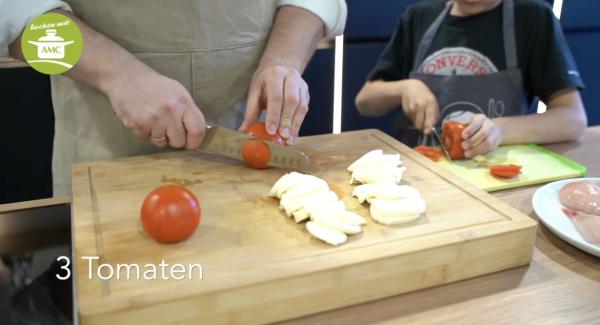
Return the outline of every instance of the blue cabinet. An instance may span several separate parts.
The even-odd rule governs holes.
[[[367,76],[372,69],[395,29],[399,18],[406,8],[419,0],[347,0],[348,8],[348,18],[345,36],[344,65],[343,70],[342,127],[343,131],[371,128],[377,128],[393,136],[396,112],[391,112],[385,116],[377,118],[364,117],[359,114],[355,105],[355,97],[365,82]]]
[[[355,100],[356,96],[365,82],[367,76],[373,68],[381,53],[386,45],[386,42],[376,42],[374,43],[368,43],[346,44],[344,54],[343,92],[342,103],[342,130],[345,131],[372,128],[379,129],[389,134],[393,134],[396,112],[391,112],[382,117],[376,118],[364,117],[359,114],[355,105]]]
[[[565,0],[563,3],[563,7],[561,17],[561,23],[565,32],[569,33],[572,32],[582,32],[588,30],[600,30],[600,1],[596,0]]]
[[[348,14],[345,36],[347,42],[359,42],[364,41],[371,42],[375,40],[387,41],[393,32],[399,17],[408,6],[420,0],[347,0]]]
[[[333,115],[333,98],[334,76],[334,49],[321,49],[317,51],[305,70],[303,77],[308,85],[310,93],[310,99],[309,110],[300,131],[301,136],[321,134],[332,132]]]
[[[600,89],[600,63],[598,59],[600,56],[600,1],[594,0],[571,0],[569,1],[564,1],[561,20],[565,35],[577,64],[579,71],[586,85],[582,93],[583,101],[587,111],[588,119],[590,125],[600,125]]]

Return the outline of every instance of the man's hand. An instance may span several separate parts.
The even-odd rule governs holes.
[[[283,6],[278,9],[276,18],[264,53],[250,84],[245,117],[240,129],[242,131],[251,123],[257,121],[262,111],[267,110],[266,124],[268,133],[273,135],[278,132],[290,144],[294,144],[298,136],[299,130],[308,110],[309,98],[308,86],[301,76],[303,70],[316,49],[318,42],[324,35],[325,26],[322,20],[311,12],[295,6]]]
[[[473,116],[471,121],[465,129],[462,134],[463,141],[462,146],[465,151],[465,158],[471,158],[477,155],[486,153],[498,147],[502,143],[503,137],[501,128],[492,120],[482,114],[477,114]]]
[[[145,69],[144,73],[122,73],[106,92],[116,114],[125,126],[131,129],[140,139],[150,139],[155,146],[162,147],[169,146],[179,148],[196,149],[201,145],[206,129],[204,117],[188,92],[179,82],[161,75],[150,69]]]
[[[258,70],[254,75],[250,84],[248,100],[244,121],[239,130],[243,130],[250,124],[258,120],[262,111],[267,110],[266,123],[267,131],[270,135],[278,133],[290,144],[294,144],[299,132],[302,123],[308,111],[309,99],[309,93],[307,84],[302,78],[299,72],[295,69],[279,65],[274,65]]]
[[[430,134],[434,125],[435,125],[439,118],[439,108],[437,99],[431,91],[422,81],[415,79],[409,79],[401,83],[401,94],[402,106],[404,113],[412,122],[414,127],[426,134]]]
[[[81,30],[85,45],[81,58],[74,68],[64,74],[69,77],[83,82],[103,92],[109,99],[116,114],[125,126],[131,129],[140,139],[151,139],[154,145],[161,147],[169,146],[179,148],[195,149],[201,145],[206,129],[204,117],[185,88],[178,82],[161,75],[143,63],[117,44],[96,31],[72,14],[61,10],[54,11],[74,19]],[[10,45],[10,52],[13,57],[23,60],[20,47],[21,36]]]

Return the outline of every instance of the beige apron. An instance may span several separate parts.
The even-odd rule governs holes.
[[[78,17],[131,52],[138,58],[162,74],[179,81],[186,87],[203,113],[207,121],[233,128],[239,127],[243,118],[244,102],[250,79],[262,54],[273,22],[276,9],[276,0],[243,1],[232,0],[67,0]],[[160,151],[149,142],[138,140],[130,129],[125,128],[114,114],[107,98],[100,92],[81,83],[62,76],[52,76],[52,96],[56,120],[53,159],[54,196],[68,194],[71,190],[71,165],[77,162],[151,153]]]

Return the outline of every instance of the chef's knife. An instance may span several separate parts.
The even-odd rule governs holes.
[[[221,154],[230,157],[243,161],[241,154],[242,147],[245,141],[255,138],[245,133],[240,132],[216,125],[207,125],[207,129],[206,134],[200,149],[213,153]],[[274,143],[268,141],[264,141],[270,149],[271,156],[268,165],[270,166],[291,169],[302,167],[309,163],[309,159],[303,152],[296,150]]]

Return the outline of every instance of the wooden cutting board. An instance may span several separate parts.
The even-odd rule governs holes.
[[[480,167],[477,163],[472,160],[461,160],[449,161],[444,158],[438,164],[472,183],[485,191],[489,192],[549,182],[564,179],[585,176],[586,171],[586,167],[573,161],[566,157],[541,147],[534,144],[524,144],[520,145],[510,145],[500,147],[486,154],[485,157],[493,164],[515,164],[523,166],[522,172],[518,177],[511,179],[500,179],[495,177],[490,174],[488,168]]]
[[[278,169],[258,171],[246,168],[239,162],[198,152],[180,152],[77,164],[73,170],[73,206],[74,248],[77,300],[80,319],[83,324],[160,324],[175,323],[204,324],[253,324],[287,319],[455,281],[526,264],[531,260],[536,227],[535,221],[426,159],[380,131],[366,130],[332,135],[301,138],[297,147],[309,155],[312,165],[303,171],[325,179],[351,210],[369,218],[363,234],[350,236],[348,242],[338,247],[329,246],[310,236],[303,225],[296,224],[279,210],[277,200],[265,197],[271,185],[287,171]],[[403,180],[420,190],[428,205],[427,214],[411,225],[385,226],[372,222],[366,206],[361,205],[351,196],[352,188],[346,166],[366,152],[378,147],[389,153],[399,153],[408,169]],[[139,210],[144,197],[153,189],[167,180],[185,182],[198,197],[202,208],[202,224],[188,241],[172,245],[158,244],[144,234],[139,221]],[[89,278],[89,265],[83,256],[100,256],[91,266],[94,273],[99,263],[132,265],[159,264],[163,259],[171,265],[201,263],[204,278],[193,280],[101,280],[95,275]]]

